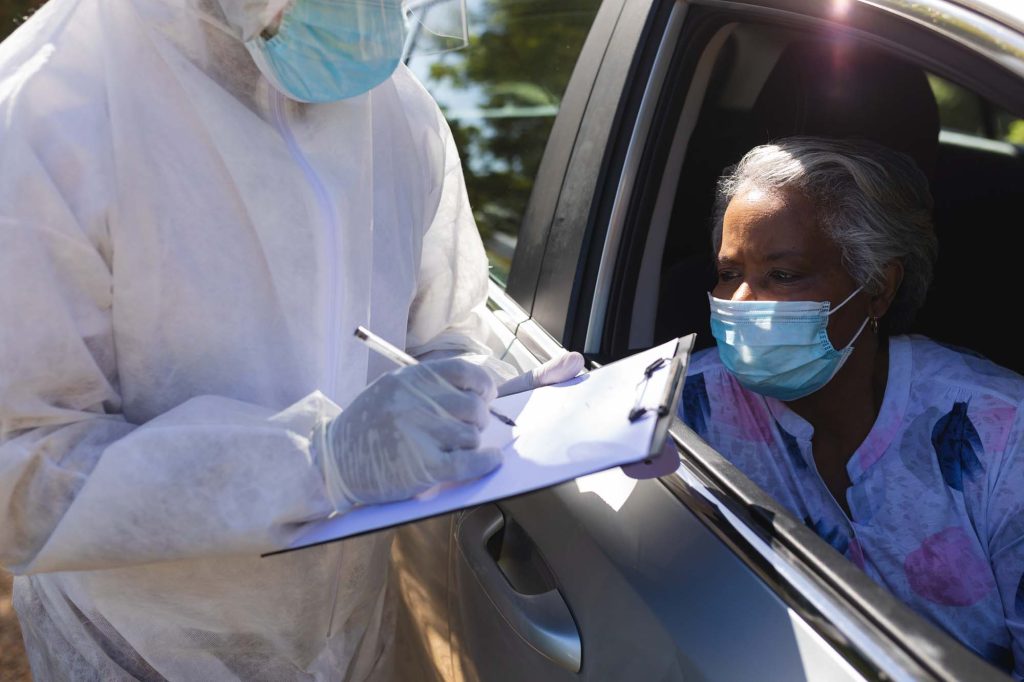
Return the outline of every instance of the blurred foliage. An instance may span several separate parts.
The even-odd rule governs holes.
[[[1024,145],[1024,119],[1017,119],[1012,121],[1008,127],[1008,131],[1005,137],[1006,141],[1010,142],[1017,145]]]
[[[993,106],[974,93],[958,85],[937,76],[929,74],[928,80],[938,105],[941,128],[983,137],[991,136],[1018,145],[1024,144],[1024,120]]]
[[[985,128],[981,100],[974,94],[946,80],[930,74],[928,80],[938,105],[940,120],[942,128],[979,136],[985,136]]]
[[[517,234],[552,125],[572,71],[601,0],[469,0],[470,45],[467,49],[426,58],[415,58],[409,63],[447,114],[462,158],[471,204],[493,266],[493,274],[503,281],[508,269],[512,237]]]
[[[37,9],[45,3],[45,0],[0,0],[0,40],[5,38]]]

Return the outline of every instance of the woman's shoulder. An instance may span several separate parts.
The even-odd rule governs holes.
[[[918,382],[932,382],[948,386],[956,386],[974,393],[985,392],[999,395],[1006,401],[1017,404],[1024,402],[1024,376],[987,358],[972,350],[918,335],[895,338],[908,346],[912,355],[914,380]]]
[[[709,373],[715,373],[726,370],[721,362],[719,354],[716,346],[712,346],[693,353],[689,359],[687,375],[695,375]]]

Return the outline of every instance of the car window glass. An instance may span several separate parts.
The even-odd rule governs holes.
[[[995,134],[996,138],[1017,145],[1024,145],[1024,118],[1020,118],[1004,111],[997,111],[994,116],[995,130]]]
[[[467,0],[469,47],[434,55],[420,55],[413,51],[407,63],[439,103],[450,124],[461,155],[470,201],[490,260],[492,278],[504,285],[508,273],[519,228],[549,134],[574,66],[601,0]]]
[[[941,126],[943,130],[1004,141],[1019,145],[1024,143],[1024,120],[994,106],[976,94],[954,83],[933,74],[928,74],[928,80],[938,106]]]

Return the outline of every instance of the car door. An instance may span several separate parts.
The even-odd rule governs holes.
[[[675,474],[637,481],[617,469],[402,529],[396,551],[406,605],[415,611],[420,644],[426,642],[433,674],[453,680],[684,679],[1006,679],[994,669],[878,587],[677,420],[670,435],[681,464]],[[995,25],[940,1],[902,14],[887,3],[843,3],[843,17],[818,2],[685,2],[630,0],[601,4],[567,88],[524,210],[508,279],[492,286],[491,309],[496,346],[524,368],[569,346],[600,364],[653,343],[650,270],[651,244],[666,236],[657,234],[665,194],[658,185],[667,168],[681,165],[715,72],[736,25],[751,25],[754,44],[779,32],[807,30],[824,35],[839,31],[895,44],[910,32],[938,60],[951,25],[970,19],[983,31]],[[925,16],[940,28],[931,33],[920,28]]]
[[[467,50],[438,54],[410,54],[406,62],[436,98],[447,116],[462,157],[466,181],[491,268],[487,323],[488,343],[495,354],[523,371],[563,351],[561,346],[530,317],[535,282],[522,266],[510,278],[510,265],[515,251],[543,255],[545,235],[520,227],[550,223],[574,144],[577,122],[587,104],[612,31],[625,4],[623,0],[468,0],[466,7],[471,44]],[[399,679],[458,679],[461,647],[449,628],[450,567],[454,549],[451,539],[457,515],[450,514],[399,528],[393,552],[394,588],[400,594],[398,622]],[[442,12],[446,1],[420,3],[420,11],[435,3]],[[539,260],[531,255],[518,261],[539,266]]]

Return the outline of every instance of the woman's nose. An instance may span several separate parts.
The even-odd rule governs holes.
[[[750,287],[745,282],[740,284],[734,292],[731,298],[732,301],[741,301],[756,300],[754,293]]]

